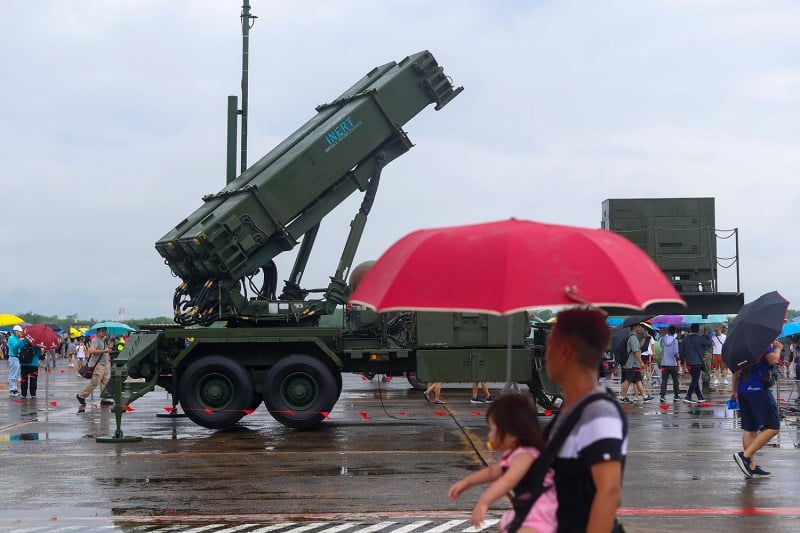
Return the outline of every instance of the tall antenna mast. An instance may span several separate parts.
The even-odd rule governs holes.
[[[237,115],[241,115],[240,174],[247,170],[247,128],[248,106],[248,75],[249,53],[249,31],[258,17],[250,14],[250,7],[249,0],[244,0],[240,17],[243,41],[242,50],[242,76],[241,80],[242,106],[239,110],[236,96],[228,96],[227,129],[227,154],[226,183],[232,182],[236,176],[236,137]]]
[[[241,20],[243,40],[242,53],[242,76],[241,80],[242,102],[241,138],[240,169],[242,174],[247,168],[247,129],[248,107],[248,75],[249,53],[249,30],[254,24],[256,16],[250,14],[250,9],[249,0],[243,0]]]

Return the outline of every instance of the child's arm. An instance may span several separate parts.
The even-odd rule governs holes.
[[[473,486],[490,482],[498,478],[500,475],[501,470],[499,465],[491,465],[473,473],[454,484],[450,489],[448,493],[449,499],[454,500],[467,489]]]
[[[483,493],[478,500],[474,508],[470,522],[472,526],[479,527],[483,521],[490,505],[511,491],[519,482],[528,471],[533,463],[534,457],[527,453],[520,453],[513,457],[507,470],[492,483]]]

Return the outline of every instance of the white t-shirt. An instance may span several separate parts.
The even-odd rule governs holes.
[[[722,347],[726,339],[726,335],[722,334],[721,335],[712,337],[712,344],[713,342],[712,353],[714,355],[721,355],[722,351]]]

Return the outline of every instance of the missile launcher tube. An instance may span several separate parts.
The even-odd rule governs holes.
[[[400,127],[432,102],[440,109],[462,89],[455,89],[430,53],[424,51],[405,58],[399,63],[391,63],[375,68],[331,103],[319,106],[315,116],[218,193],[204,198],[204,204],[156,243],[156,248],[174,273],[189,285],[202,285],[206,279],[235,280],[255,271],[277,255],[296,247],[300,238],[353,192],[366,189],[375,166],[375,159],[381,156],[384,165],[410,148],[411,144]]]

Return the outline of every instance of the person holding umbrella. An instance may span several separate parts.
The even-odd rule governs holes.
[[[645,392],[642,382],[643,378],[642,369],[646,367],[641,355],[641,343],[638,338],[638,336],[642,328],[641,324],[637,323],[631,325],[627,348],[628,354],[628,358],[622,368],[623,378],[620,391],[620,401],[624,404],[629,404],[633,403],[627,396],[629,386],[633,383],[634,393],[634,397],[637,391],[641,396],[644,403],[651,402],[654,398]]]
[[[743,306],[729,326],[729,332],[722,349],[723,360],[734,373],[731,400],[739,402],[743,440],[743,451],[732,454],[734,459],[747,478],[751,478],[755,475],[770,475],[755,464],[754,456],[780,429],[780,419],[776,401],[770,390],[770,367],[777,362],[783,345],[776,340],[781,334],[789,302],[776,291],[772,291]]]
[[[560,531],[612,531],[616,521],[616,512],[621,502],[623,473],[627,447],[627,423],[625,414],[610,391],[598,384],[598,372],[600,360],[610,341],[610,332],[605,323],[605,313],[596,309],[577,308],[561,311],[551,333],[548,337],[545,357],[548,376],[564,390],[564,402],[557,416],[547,429],[549,443],[555,441],[559,435],[559,428],[564,425],[574,411],[578,417],[555,454],[555,483],[558,500],[557,518]]]
[[[99,385],[101,391],[105,388],[110,379],[110,354],[112,347],[106,344],[107,327],[101,327],[96,329],[96,335],[92,340],[88,350],[89,361],[86,363],[91,365],[94,358],[94,368],[90,382],[80,393],[76,394],[76,398],[82,407],[86,404],[85,400]],[[106,399],[101,401],[101,405],[111,405],[113,401]]]
[[[768,348],[759,362],[733,374],[731,399],[739,402],[741,425],[744,432],[743,439],[743,451],[734,454],[735,461],[747,478],[751,478],[755,475],[767,476],[771,473],[763,470],[755,461],[755,454],[780,431],[780,417],[776,401],[765,378],[771,366],[778,362],[783,344],[776,340]]]
[[[20,380],[20,374],[21,372],[19,358],[19,352],[21,345],[24,341],[23,336],[23,328],[19,325],[13,326],[12,334],[8,340],[9,367],[8,382],[9,396],[13,398],[19,395],[18,384]]]
[[[699,335],[699,324],[693,323],[690,327],[690,332],[680,344],[680,354],[685,360],[687,366],[690,370],[691,376],[691,381],[684,401],[687,403],[693,403],[704,402],[705,398],[700,387],[700,380],[704,365],[703,359],[705,350],[713,347],[711,342],[707,337]],[[694,393],[696,396],[696,400],[691,399]]]
[[[38,380],[39,360],[43,353],[41,348],[33,345],[26,339],[21,339],[21,342],[17,345],[20,352],[25,346],[30,344],[33,351],[33,355],[32,359],[24,362],[20,358],[21,381],[20,386],[21,398],[27,398],[29,391],[31,398],[36,398],[38,386]]]

